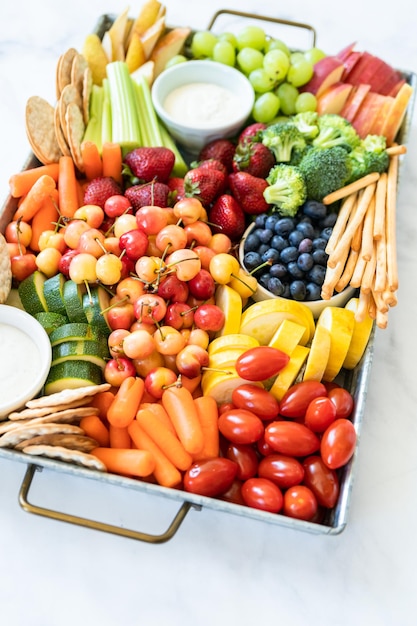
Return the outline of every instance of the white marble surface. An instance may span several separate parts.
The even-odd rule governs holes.
[[[272,623],[299,626],[328,624],[335,625],[414,626],[415,622],[415,578],[417,511],[417,441],[415,363],[417,348],[416,321],[417,221],[417,134],[414,114],[398,200],[399,305],[390,312],[388,329],[377,333],[374,359],[347,529],[338,537],[316,536],[210,510],[191,511],[175,537],[169,543],[157,546],[120,538],[27,514],[20,509],[17,496],[26,466],[0,458],[0,622],[6,626],[68,626],[72,625],[135,626],[232,624],[238,626]],[[59,54],[69,46],[81,47],[84,35],[93,29],[100,14],[120,12],[126,4],[108,0],[73,0],[66,2],[16,0],[3,4],[0,31],[0,193],[6,198],[9,176],[21,166],[29,150],[24,127],[24,110],[27,97],[34,93],[53,100],[55,63]],[[414,1],[408,0],[379,4],[355,0],[346,3],[297,1],[277,4],[274,0],[206,1],[166,0],[169,22],[203,28],[218,8],[246,10],[312,24],[317,29],[319,46],[331,53],[353,42],[399,67],[417,72]],[[163,499],[137,498],[129,491],[44,471],[36,478],[32,498],[40,503],[126,526],[153,532],[160,520],[163,529],[172,514],[172,503]],[[141,2],[130,2],[132,15],[136,13]]]

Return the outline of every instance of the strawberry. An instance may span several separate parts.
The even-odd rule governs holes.
[[[124,194],[128,199],[132,205],[134,212],[143,206],[148,206],[152,205],[164,208],[168,206],[169,196],[170,190],[167,184],[155,181],[131,186],[125,190]]]
[[[188,197],[197,197],[205,208],[211,205],[214,200],[224,191],[227,183],[227,178],[224,173],[216,169],[210,169],[197,167],[188,171],[184,177],[184,183],[185,195]]]
[[[235,144],[231,140],[220,138],[211,141],[203,147],[199,154],[199,161],[210,159],[215,159],[221,161],[230,173],[232,170],[232,164],[235,148]]]
[[[219,196],[209,212],[208,220],[211,225],[213,232],[219,232],[225,234],[234,242],[240,239],[245,230],[246,225],[245,220],[245,215],[240,205],[234,197],[228,194],[223,194]]]
[[[133,175],[141,181],[148,182],[155,180],[166,183],[172,171],[175,160],[175,155],[169,148],[163,147],[141,147],[131,150],[124,158],[124,162],[129,168]]]
[[[244,213],[255,215],[266,212],[272,207],[264,199],[263,193],[268,184],[266,180],[262,178],[256,177],[246,172],[236,172],[228,175],[229,185],[232,195],[240,204]]]
[[[170,190],[170,196],[174,202],[174,203],[179,200],[185,197],[184,181],[184,177],[173,177],[175,176],[169,178],[167,184]]]
[[[237,145],[233,160],[233,172],[244,171],[252,175],[261,178],[266,178],[268,175],[271,169],[275,164],[275,158],[272,152],[263,143],[251,141],[247,139]]]
[[[222,172],[227,176],[229,172],[223,162],[217,159],[211,158],[212,159],[207,159],[197,162],[191,163],[191,167],[194,169],[197,167],[208,169],[216,169]]]
[[[256,122],[244,128],[238,138],[238,144],[246,140],[256,140],[256,137],[259,131],[263,130],[267,127],[266,124],[260,122]]]
[[[119,195],[123,193],[121,187],[113,177],[97,177],[88,182],[84,190],[83,200],[84,204],[94,204],[103,208],[106,200],[113,195]]]

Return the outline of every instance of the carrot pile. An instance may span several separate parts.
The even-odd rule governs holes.
[[[388,149],[390,160],[387,172],[370,174],[330,194],[323,199],[323,203],[328,205],[341,199],[340,209],[325,251],[328,255],[327,269],[322,287],[321,297],[325,300],[330,299],[335,291],[340,292],[348,286],[359,288],[359,303],[355,316],[358,322],[368,314],[375,320],[378,327],[386,329],[389,308],[397,304],[398,277],[396,239],[396,202],[399,156],[407,151],[405,146],[394,146]]]
[[[166,487],[179,487],[182,482],[183,474],[195,461],[219,456],[218,406],[213,397],[196,396],[186,387],[179,384],[165,389],[160,401],[148,402],[142,379],[138,377],[128,377],[117,390],[102,392],[96,395],[92,404],[101,410],[99,415],[92,415],[82,419],[80,425],[86,435],[96,440],[100,445],[91,452],[106,464],[108,471],[126,476],[155,480],[159,485]]]

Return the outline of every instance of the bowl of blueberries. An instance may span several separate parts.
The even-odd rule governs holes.
[[[298,209],[296,216],[285,216],[278,213],[265,213],[257,215],[245,231],[239,246],[239,259],[242,266],[258,279],[258,288],[252,299],[256,301],[281,297],[301,302],[310,308],[316,319],[326,306],[344,306],[356,290],[350,286],[335,294],[329,299],[321,299],[321,289],[325,278],[328,256],[325,249],[338,215],[326,205],[314,200],[308,200]]]

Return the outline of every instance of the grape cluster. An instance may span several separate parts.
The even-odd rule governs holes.
[[[299,301],[313,301],[320,300],[321,288],[325,276],[328,256],[325,249],[337,217],[336,213],[328,212],[328,207],[319,202],[308,199],[295,217],[282,217],[278,214],[260,214],[255,218],[253,227],[245,239],[243,247],[243,266],[258,279],[259,284],[275,296],[280,296]]]
[[[315,46],[304,52],[291,51],[283,40],[268,37],[261,27],[248,24],[237,33],[225,32],[217,35],[210,31],[196,31],[191,41],[190,52],[192,58],[199,59],[206,58],[235,67],[247,76],[254,89],[256,97],[252,115],[256,122],[269,123],[279,115],[291,115],[299,112],[316,110],[317,102],[315,95],[308,92],[300,93],[299,88],[307,84],[313,75],[314,64],[326,54]]]

